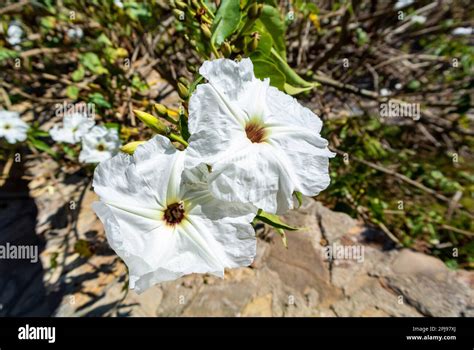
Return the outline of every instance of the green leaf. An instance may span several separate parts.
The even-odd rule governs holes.
[[[271,52],[273,60],[280,71],[284,74],[286,78],[286,82],[292,85],[300,87],[311,87],[311,88],[315,86],[315,84],[306,81],[297,74],[280,55],[276,50],[272,48]]]
[[[212,30],[212,34],[211,41],[219,47],[229,35],[230,36],[237,28],[239,24],[241,15],[240,12],[240,6],[239,1],[232,0],[230,1],[222,1],[218,9],[215,17],[213,23]]]
[[[79,89],[77,86],[71,85],[66,88],[66,94],[70,99],[75,100],[78,98],[79,94]]]
[[[109,108],[113,107],[111,105],[100,92],[96,92],[89,95],[89,102],[93,103],[100,107]]]
[[[260,79],[270,78],[271,85],[283,91],[285,83],[285,76],[277,67],[277,66],[270,61],[262,58],[257,58],[252,60],[254,67],[254,72],[256,77]]]
[[[32,147],[33,147],[40,151],[43,151],[49,154],[54,157],[58,156],[57,155],[56,152],[53,151],[50,146],[43,141],[37,139],[31,136],[28,139]]]
[[[277,215],[268,213],[260,209],[259,210],[255,218],[274,227],[278,229],[283,229],[291,231],[295,231],[299,229],[294,227],[293,227],[283,222]]]
[[[83,80],[83,79],[85,75],[85,71],[84,66],[80,65],[79,66],[72,74],[71,77],[73,81],[77,82]]]
[[[76,153],[74,149],[64,144],[62,146],[63,150],[69,157],[74,159],[75,157],[76,159]]]
[[[284,90],[287,94],[292,95],[296,95],[306,91],[310,90],[319,85],[320,84],[315,84],[314,86],[304,87],[296,87],[290,84],[286,83],[284,85]]]
[[[13,50],[8,49],[6,48],[0,47],[0,61],[7,60],[5,59],[15,58],[19,56],[19,53]]]
[[[303,197],[301,192],[297,191],[295,191],[294,194],[298,202],[299,206],[300,208],[301,206],[303,201]]]
[[[259,19],[263,24],[266,28],[270,35],[272,36],[275,47],[279,54],[285,59],[286,59],[285,35],[286,27],[283,19],[278,9],[272,6],[265,4],[263,6],[262,13]]]
[[[116,129],[118,133],[119,131],[120,133],[120,123],[114,122],[108,122],[104,123],[104,126],[109,129]]]
[[[99,57],[95,53],[91,52],[84,53],[86,54],[81,55],[80,60],[83,65],[89,70],[93,73],[99,75],[108,73],[108,71],[102,64]]]
[[[180,114],[179,119],[179,123],[180,133],[184,140],[187,141],[189,140],[190,134],[188,128],[188,121],[185,115],[184,114]]]
[[[284,247],[288,249],[287,238],[286,234],[284,230],[279,228],[277,228],[275,229],[278,234],[280,234]]]

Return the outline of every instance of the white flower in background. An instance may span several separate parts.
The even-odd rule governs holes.
[[[255,216],[256,208],[250,205],[223,202],[216,199],[209,192],[207,182],[208,171],[206,166],[197,167],[192,170],[184,170],[185,151],[177,151],[167,138],[159,135],[136,149],[132,156],[122,153],[98,165],[94,175],[93,186],[101,201],[93,204],[93,208],[105,226],[106,233],[109,244],[126,263],[130,273],[130,287],[140,292],[154,284],[178,278],[191,273],[210,273],[220,277],[224,277],[224,268],[247,266],[253,261],[256,251],[256,242],[255,233],[250,223]]]
[[[472,35],[474,31],[472,27],[456,27],[452,32],[453,35],[460,35],[458,36],[467,35]]]
[[[8,111],[2,110],[0,113],[0,138],[4,138],[8,143],[13,144],[18,142],[25,141],[27,137],[27,132],[29,128],[28,124],[21,120],[19,113],[15,112]]]
[[[387,96],[391,95],[392,91],[391,93],[391,90],[384,88],[383,87],[380,91],[380,95],[383,96]]]
[[[7,35],[6,39],[9,44],[13,46],[20,44],[22,40],[23,33],[24,33],[19,23],[15,21],[12,21],[9,26],[7,30]]]
[[[270,213],[282,213],[293,207],[293,192],[298,191],[307,196],[314,196],[327,187],[330,181],[328,173],[328,158],[335,155],[327,149],[328,142],[319,135],[323,123],[314,113],[299,104],[297,100],[273,87],[269,86],[269,80],[261,81],[254,76],[251,59],[243,59],[240,63],[225,59],[204,62],[199,71],[210,82],[198,86],[190,100],[189,109],[189,129],[191,134],[186,167],[190,168],[203,163],[210,165],[212,169],[209,179],[209,187],[214,196],[219,199],[234,202],[250,203]]]
[[[418,24],[424,24],[426,22],[427,18],[426,16],[418,15],[414,15],[410,18],[411,22]]]
[[[93,119],[84,114],[80,113],[72,113],[64,116],[63,123],[63,128],[55,124],[49,133],[53,140],[57,142],[62,142],[71,144],[75,144],[79,142],[84,135],[93,127],[95,123]]]
[[[123,8],[124,5],[122,1],[118,0],[114,0],[114,5],[120,8]]]
[[[85,163],[99,163],[112,157],[118,153],[121,144],[117,129],[109,129],[103,126],[95,126],[87,132],[87,134],[82,137],[82,149],[79,156],[79,161]]]
[[[81,27],[75,26],[76,27],[69,28],[67,31],[67,36],[72,39],[74,40],[78,40],[82,39],[83,35],[83,30]]]
[[[398,0],[394,6],[395,9],[398,9],[403,8],[407,6],[412,5],[414,2],[414,0]]]

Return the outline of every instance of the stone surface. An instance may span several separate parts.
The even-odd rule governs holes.
[[[289,213],[283,219],[291,225],[301,227],[299,231],[287,232],[288,250],[284,247],[279,236],[267,227],[258,227],[258,246],[256,259],[250,267],[227,270],[224,279],[206,275],[190,275],[178,280],[157,285],[139,295],[127,289],[127,274],[125,265],[108,246],[102,226],[90,206],[97,198],[84,178],[73,174],[59,179],[53,187],[37,176],[30,184],[14,191],[24,193],[18,199],[0,202],[12,212],[23,214],[22,220],[16,220],[4,211],[0,212],[0,225],[3,235],[2,242],[27,242],[38,245],[41,259],[35,264],[22,261],[1,261],[0,266],[0,316],[38,315],[73,316],[308,316],[324,317],[345,316],[474,316],[473,292],[474,274],[468,271],[451,271],[438,259],[406,249],[393,249],[393,245],[382,233],[367,228],[343,213],[337,213],[312,200],[305,200],[301,208]],[[52,170],[45,163],[43,169],[46,175]],[[3,193],[13,191],[6,186]]]

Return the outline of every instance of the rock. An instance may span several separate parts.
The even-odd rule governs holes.
[[[374,317],[397,316],[474,316],[473,294],[474,274],[468,271],[451,271],[438,259],[406,249],[393,249],[383,232],[367,228],[345,214],[333,212],[314,200],[306,199],[300,209],[289,212],[283,219],[291,225],[303,228],[294,232],[287,232],[288,250],[283,245],[279,236],[267,228],[259,234],[256,259],[251,266],[226,270],[224,279],[208,275],[192,275],[154,286],[140,294],[125,289],[127,280],[126,266],[108,246],[102,225],[91,208],[91,203],[98,199],[90,187],[85,188],[80,175],[62,175],[53,187],[39,175],[30,184],[30,192],[34,196],[2,202],[9,207],[8,212],[23,213],[20,221],[4,212],[0,214],[3,242],[32,242],[39,245],[41,260],[36,264],[23,265],[16,261],[0,262],[0,316],[7,316],[243,316],[298,316],[321,317],[350,316]],[[74,248],[77,239],[85,240],[92,256],[81,256]],[[46,174],[54,170],[54,166],[46,163],[35,165]],[[72,225],[71,217],[77,217],[77,224]],[[72,209],[71,200],[78,206]]]
[[[241,316],[251,316],[253,317],[258,316],[262,316],[267,317],[272,316],[272,294],[268,292],[268,294],[254,298],[251,302],[245,305],[241,313]]]

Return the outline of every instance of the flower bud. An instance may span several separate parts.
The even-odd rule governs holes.
[[[167,107],[161,104],[157,103],[153,105],[156,111],[157,111],[160,116],[166,116],[167,114]]]
[[[120,150],[125,153],[132,155],[138,146],[146,142],[147,141],[133,141],[121,147]]]
[[[202,23],[201,26],[200,26],[203,33],[205,37],[209,39],[210,37],[211,39],[212,34],[208,25],[204,23]]]
[[[180,77],[179,79],[178,77],[178,81],[185,85],[187,88],[190,84],[189,80],[184,77]]]
[[[232,49],[230,45],[227,41],[224,41],[224,42],[221,47],[221,50],[224,55],[225,58],[229,57],[232,53]]]
[[[189,96],[189,91],[187,87],[181,82],[178,82],[177,86],[179,95],[183,100],[187,100]]]
[[[254,32],[252,35],[252,39],[249,44],[249,46],[248,48],[250,52],[256,51],[256,48],[257,50],[260,39],[260,35],[258,32]]]
[[[250,6],[250,7],[248,11],[248,17],[251,19],[255,19],[259,18],[262,12],[263,6],[262,4],[254,3]]]
[[[172,11],[176,18],[178,18],[180,20],[184,19],[185,15],[185,13],[181,10],[177,9],[173,9],[173,11]]]
[[[164,124],[158,119],[154,116],[148,113],[142,111],[136,110],[134,110],[135,115],[144,123],[155,132],[159,134],[166,135],[170,134],[170,128]]]
[[[186,9],[188,5],[184,2],[179,0],[176,0],[175,3],[176,7],[182,10]]]

